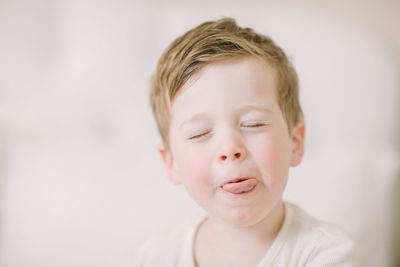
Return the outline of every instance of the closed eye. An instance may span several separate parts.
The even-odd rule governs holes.
[[[207,131],[205,132],[191,136],[186,139],[191,140],[200,139],[206,137],[207,135],[211,133],[211,131]]]
[[[264,123],[259,122],[255,123],[243,123],[240,125],[241,127],[250,128],[254,128],[261,127],[269,125],[268,123]]]

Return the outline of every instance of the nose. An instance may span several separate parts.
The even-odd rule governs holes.
[[[241,139],[237,136],[227,136],[220,144],[219,150],[217,155],[219,163],[224,163],[228,161],[243,161],[247,156],[246,148],[245,147]]]

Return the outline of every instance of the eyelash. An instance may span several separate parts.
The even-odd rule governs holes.
[[[243,124],[239,125],[242,127],[249,128],[254,128],[266,126],[269,124],[265,123],[254,123],[252,124]]]
[[[204,138],[211,133],[211,130],[204,132],[203,133],[188,137],[188,140],[196,140]],[[239,126],[246,128],[257,128],[269,125],[270,124],[264,123],[256,123],[252,124],[242,124]]]
[[[206,132],[192,136],[189,137],[188,140],[192,140],[204,138],[206,136],[212,132],[210,131],[206,131]]]

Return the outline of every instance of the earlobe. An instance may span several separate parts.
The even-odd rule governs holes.
[[[304,149],[305,129],[305,121],[301,121],[293,128],[292,133],[292,142],[293,146],[292,148],[291,163],[290,165],[294,167],[300,164],[302,160],[304,153]]]
[[[175,184],[181,184],[181,181],[178,174],[176,169],[175,162],[171,153],[165,146],[163,143],[158,146],[158,150],[162,158],[167,170],[167,174],[170,180]]]

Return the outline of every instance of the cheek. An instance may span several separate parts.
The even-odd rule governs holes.
[[[210,164],[209,154],[203,151],[197,150],[194,154],[189,151],[182,155],[181,159],[179,162],[179,175],[181,176],[183,183],[189,192],[189,193],[194,194],[197,192],[201,191],[201,188],[205,188],[211,183],[209,171],[211,162]]]
[[[275,141],[263,140],[262,142],[258,142],[256,146],[254,146],[253,155],[255,161],[265,180],[266,184],[270,186],[276,183],[284,181],[287,179],[290,160],[288,149],[285,145]]]

